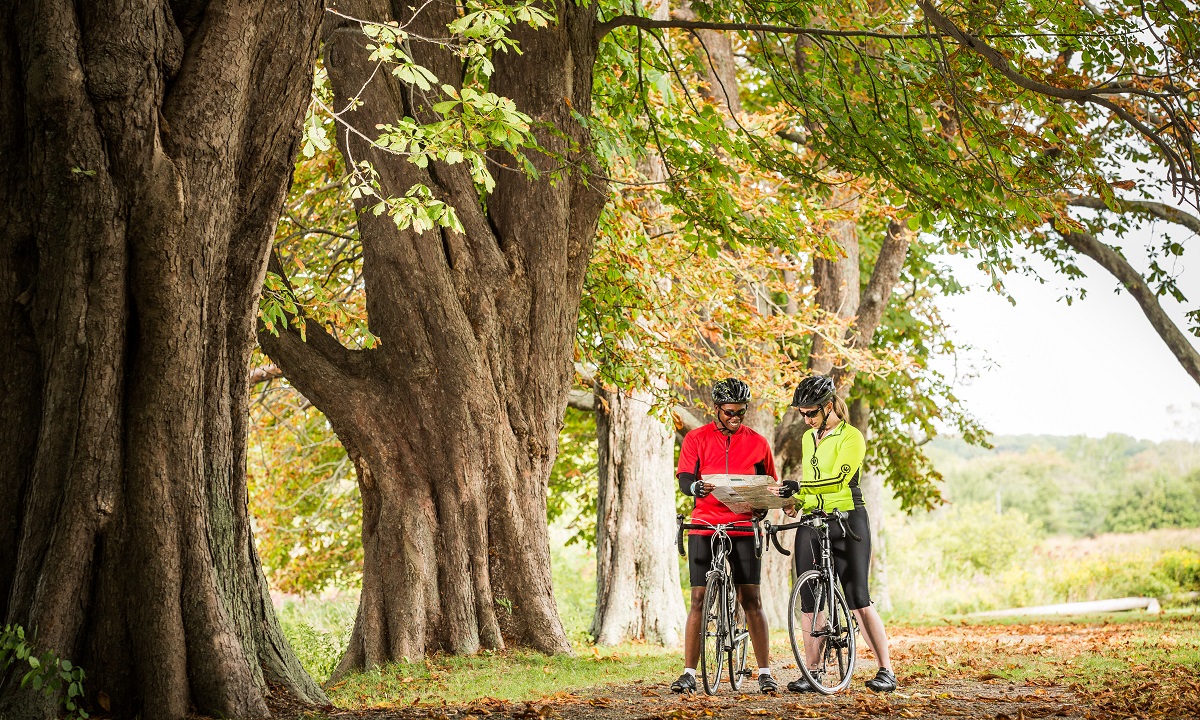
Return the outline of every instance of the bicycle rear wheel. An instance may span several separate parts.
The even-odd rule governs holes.
[[[800,576],[795,583],[789,605],[789,634],[795,659],[805,678],[822,694],[831,694],[847,687],[851,681],[856,661],[856,643],[854,622],[840,587],[831,587],[821,571],[811,570]]]
[[[701,649],[700,672],[705,692],[710,695],[715,695],[719,690],[728,627],[724,614],[725,591],[726,583],[724,578],[718,575],[714,575],[708,578],[705,591],[704,610],[700,632]]]
[[[749,641],[748,626],[744,611],[739,613],[736,592],[732,584],[727,584],[728,592],[727,601],[728,615],[731,627],[729,636],[730,640],[728,655],[730,685],[733,690],[739,690],[745,678],[750,676],[753,672],[746,667]]]

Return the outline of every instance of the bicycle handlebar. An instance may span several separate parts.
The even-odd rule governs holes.
[[[768,527],[767,531],[771,540],[778,552],[785,556],[789,556],[791,552],[783,547],[778,540],[778,533],[776,527]]]
[[[769,520],[764,521],[765,527],[760,528],[758,520],[713,525],[708,523],[684,523],[684,515],[677,515],[677,551],[681,557],[686,556],[683,540],[684,531],[689,530],[749,529],[753,531],[756,557],[761,557],[763,551],[772,543],[782,555],[790,556],[791,552],[784,548],[778,539],[778,532],[801,527],[816,527],[832,519],[837,521],[844,533],[857,542],[863,541],[845,521],[850,515],[841,509],[828,512],[819,511],[802,516],[798,521],[776,525],[771,524]],[[770,539],[770,543],[764,542],[764,536]]]
[[[714,531],[719,529],[752,530],[754,536],[756,557],[761,557],[764,545],[762,535],[758,520],[752,520],[747,525],[746,521],[716,525],[705,523],[700,524],[690,523],[684,523],[684,515],[677,515],[677,549],[680,556],[686,556],[683,540],[684,530],[707,530]]]
[[[846,511],[835,510],[828,512],[819,511],[802,516],[800,520],[795,522],[777,525],[773,525],[768,522],[765,531],[770,537],[777,550],[786,556],[791,554],[782,547],[778,540],[778,533],[787,530],[802,527],[815,527],[822,523],[832,519],[836,520],[843,530],[845,534],[855,541],[861,542],[862,538],[853,531],[845,522],[849,515]]]

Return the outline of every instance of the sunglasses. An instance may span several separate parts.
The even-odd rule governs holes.
[[[728,410],[723,408],[719,408],[724,415],[728,417],[744,417],[748,409],[744,408],[739,410]]]
[[[821,411],[821,408],[817,408],[811,411],[807,411],[801,410],[797,408],[798,412],[804,417],[809,419],[816,418]]]

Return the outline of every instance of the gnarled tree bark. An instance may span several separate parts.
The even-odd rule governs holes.
[[[0,273],[3,296],[0,331],[17,349],[0,359],[4,441],[0,448],[0,608],[5,620],[35,632],[38,646],[87,669],[87,697],[122,717],[182,718],[192,712],[233,717],[265,717],[268,696],[278,688],[302,701],[325,702],[324,695],[299,666],[278,627],[252,540],[244,475],[248,369],[258,297],[271,237],[287,185],[311,83],[322,3],[312,0],[281,4],[253,0],[229,7],[193,3],[21,2],[0,9],[0,155]],[[54,702],[13,682],[0,686],[0,717],[55,717]]]
[[[388,216],[376,217],[365,203],[358,206],[369,324],[382,343],[369,351],[350,351],[310,322],[306,344],[294,330],[258,334],[264,350],[300,391],[325,413],[357,467],[363,506],[364,575],[361,601],[349,648],[335,674],[436,651],[465,654],[515,643],[551,653],[570,651],[552,593],[545,503],[547,484],[573,373],[571,359],[584,274],[605,192],[602,185],[578,171],[552,182],[559,161],[538,154],[530,157],[542,174],[539,180],[499,168],[494,193],[481,199],[465,166],[432,163],[425,169],[369,146],[359,135],[339,125],[338,144],[346,158],[371,160],[385,193],[399,198],[420,182],[454,208],[466,232],[399,230]],[[566,157],[570,168],[592,167],[587,130],[572,117],[572,109],[586,117],[591,106],[595,5],[565,3],[551,28],[513,28],[522,52],[496,53],[491,88],[550,130],[536,129],[542,145]],[[375,68],[359,24],[339,17],[327,25],[325,63],[339,108],[356,96],[364,102],[342,118],[363,132],[406,116],[428,121],[436,117],[420,93]],[[376,22],[397,21],[417,37],[441,37],[458,12],[454,3],[433,2],[418,11],[401,3],[357,0],[338,5],[343,14]],[[449,47],[413,42],[413,57],[445,83],[457,84],[463,76],[463,62]],[[512,159],[496,156],[497,163],[512,166]]]

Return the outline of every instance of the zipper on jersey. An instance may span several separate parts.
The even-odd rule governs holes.
[[[728,477],[729,471],[729,453],[731,445],[732,438],[732,434],[726,436],[725,461],[725,473]]]

